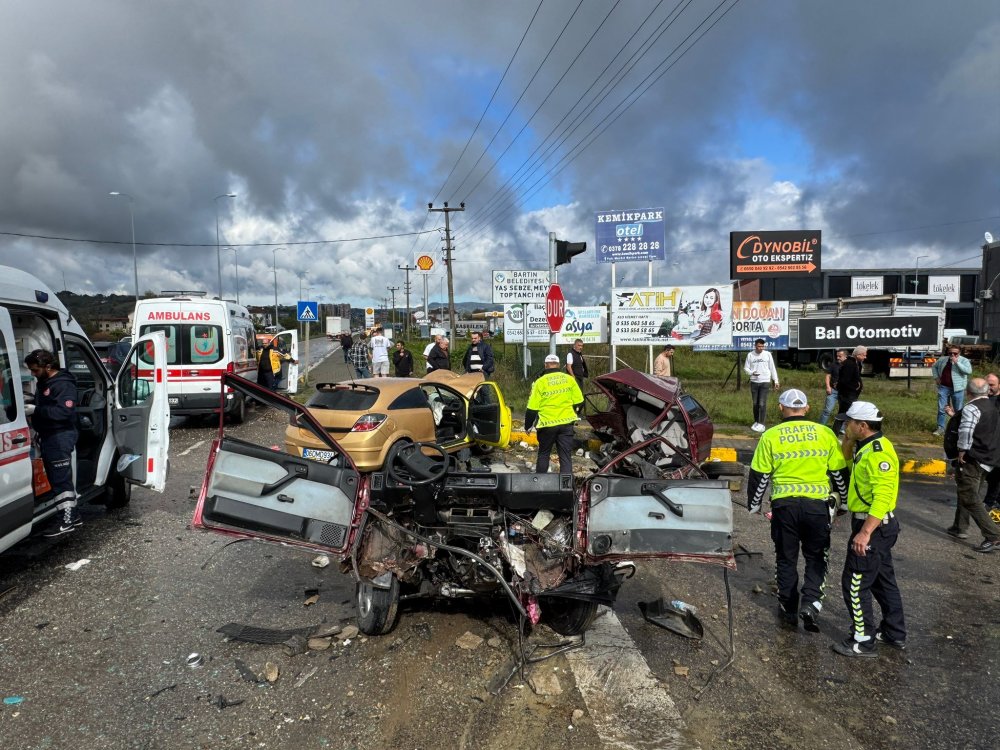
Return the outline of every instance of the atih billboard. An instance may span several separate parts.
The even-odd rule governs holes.
[[[821,273],[821,230],[795,230],[788,231],[730,232],[731,279],[789,277],[819,277]]]

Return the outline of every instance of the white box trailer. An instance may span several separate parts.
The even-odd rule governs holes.
[[[828,370],[834,360],[834,352],[840,348],[852,349],[859,344],[869,349],[863,368],[864,374],[891,377],[929,377],[931,366],[941,351],[945,321],[945,298],[933,295],[894,294],[877,296],[795,301],[789,302],[789,350],[774,352],[780,363],[796,365],[816,362],[821,369]]]
[[[345,317],[333,316],[327,316],[325,319],[325,334],[329,337],[335,337],[345,332],[351,333],[350,319]]]

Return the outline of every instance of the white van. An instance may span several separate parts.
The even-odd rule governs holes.
[[[75,486],[81,502],[103,502],[109,507],[121,507],[130,501],[132,483],[162,492],[166,481],[169,438],[168,378],[165,340],[161,334],[142,337],[131,349],[117,377],[109,373],[84,331],[55,295],[34,276],[14,268],[0,266],[0,470],[0,553],[23,539],[57,510],[52,492],[34,491],[32,464],[32,436],[25,410],[26,397],[34,394],[36,382],[24,365],[25,356],[37,348],[55,352],[61,367],[74,376],[78,387],[77,424],[79,435],[73,461]],[[151,361],[147,366],[140,358],[140,352]]]
[[[231,301],[205,298],[204,293],[183,292],[170,296],[138,300],[133,317],[133,335],[137,337],[153,332],[163,332],[167,342],[167,362],[170,376],[169,399],[171,413],[175,415],[192,415],[218,413],[221,405],[230,422],[240,423],[245,419],[246,405],[244,398],[228,389],[225,394],[221,394],[221,375],[225,372],[256,381],[258,347],[251,315],[247,308]],[[283,331],[278,341],[297,359],[297,333],[294,337]],[[293,391],[298,378],[297,370],[292,370],[286,379]]]

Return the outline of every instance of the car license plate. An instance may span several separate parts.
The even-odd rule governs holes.
[[[336,456],[336,453],[332,451],[303,448],[303,457],[320,462],[328,462]]]
[[[177,397],[168,397],[168,405],[178,405],[179,403],[179,398]]]

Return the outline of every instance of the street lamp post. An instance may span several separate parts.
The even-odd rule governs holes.
[[[218,206],[217,201],[221,198],[233,198],[237,197],[235,193],[227,193],[216,196],[213,200],[215,209],[217,244],[217,254],[219,299],[223,299],[222,274],[221,254],[220,241]]]
[[[139,291],[135,237],[133,203],[133,199],[130,195],[117,191],[113,191],[108,194],[115,197],[127,197],[130,217],[133,257],[134,277],[134,284],[136,300],[138,303],[139,297]]]
[[[278,298],[277,285],[276,262],[276,253],[284,249],[285,248],[275,248],[272,250],[273,260],[274,282],[274,325],[278,327]]]
[[[229,247],[226,249],[234,251],[234,265],[235,277],[236,299],[237,304],[241,303],[240,302],[239,288],[238,267],[238,248],[234,247]]]

